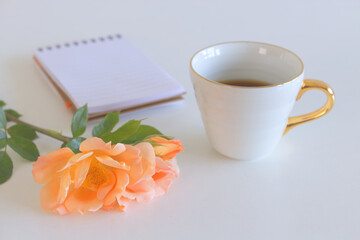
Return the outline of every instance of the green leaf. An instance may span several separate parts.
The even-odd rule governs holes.
[[[4,107],[6,104],[4,101],[0,100],[0,108]]]
[[[146,139],[142,141],[144,142],[148,142],[154,147],[159,146],[163,146],[163,144],[158,143],[150,139]]]
[[[79,147],[82,141],[86,140],[86,138],[82,137],[78,137],[73,139],[72,140],[64,145],[61,146],[63,147],[67,147],[71,149],[74,153],[79,153],[80,151],[79,152]]]
[[[21,118],[19,117],[23,116],[14,110],[12,109],[7,109],[3,111],[17,118]]]
[[[138,129],[135,134],[132,135],[123,141],[123,143],[128,144],[135,144],[140,142],[150,137],[156,136],[163,135],[160,131],[155,128],[151,126],[145,125],[140,125]]]
[[[5,128],[6,126],[6,121],[7,123],[6,118],[6,117],[4,112],[2,108],[0,108],[0,128]]]
[[[21,156],[26,159],[32,161],[36,161],[39,156],[39,152],[35,144],[30,140],[24,138],[18,137],[13,137],[9,139],[8,140],[8,145],[16,152]]]
[[[38,136],[34,130],[35,129],[33,129],[27,125],[23,124],[18,124],[14,125],[9,128],[8,127],[8,132],[11,137],[20,137],[25,138],[31,140],[38,138]]]
[[[115,131],[112,133],[106,133],[100,136],[105,142],[109,142],[110,141],[114,144],[123,142],[126,139],[130,136],[134,134],[135,134],[139,127],[142,120],[131,120],[129,121],[120,127]]]
[[[4,131],[0,130],[0,149],[4,148],[6,146],[7,142],[6,137],[6,133]]]
[[[87,120],[88,120],[88,113],[87,104],[77,110],[74,115],[72,120],[71,129],[72,133],[74,137],[78,137],[82,135],[85,132]]]
[[[92,131],[92,135],[95,137],[97,137],[105,133],[111,132],[111,131],[119,121],[119,111],[117,112],[113,112],[106,115],[106,116],[98,125],[94,127]]]
[[[11,177],[13,170],[13,164],[10,158],[6,152],[2,151],[0,151],[0,184],[4,183],[5,182]]]

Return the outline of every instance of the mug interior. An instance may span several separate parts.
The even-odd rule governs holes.
[[[190,63],[191,67],[194,72],[207,80],[220,83],[223,81],[243,79],[263,81],[268,83],[271,86],[282,84],[291,81],[303,73],[303,64],[300,58],[292,52],[284,48],[269,44],[254,42],[229,42],[215,45],[208,47],[197,52],[192,58]]]

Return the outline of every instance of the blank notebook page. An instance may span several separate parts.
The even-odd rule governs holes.
[[[123,37],[118,36],[89,41],[59,46],[52,48],[40,49],[36,51],[35,57],[51,78],[71,100],[77,109],[87,103],[88,105],[89,113],[112,111],[112,110],[136,106],[178,96],[184,93],[183,87],[168,74],[148,58]]]

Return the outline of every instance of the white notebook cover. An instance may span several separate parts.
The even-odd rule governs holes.
[[[127,109],[149,104],[168,100],[172,98],[176,98],[185,93],[184,88],[167,73],[147,57],[122,36],[117,35],[102,38],[45,48],[41,48],[36,51],[34,56],[35,60],[45,74],[60,91],[67,96],[77,109],[87,103],[88,105],[89,114],[105,113],[119,109]]]

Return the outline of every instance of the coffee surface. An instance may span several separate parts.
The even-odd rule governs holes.
[[[223,84],[235,86],[248,87],[255,87],[270,86],[271,84],[267,82],[259,80],[247,79],[231,79],[233,80],[228,80],[218,81]]]

